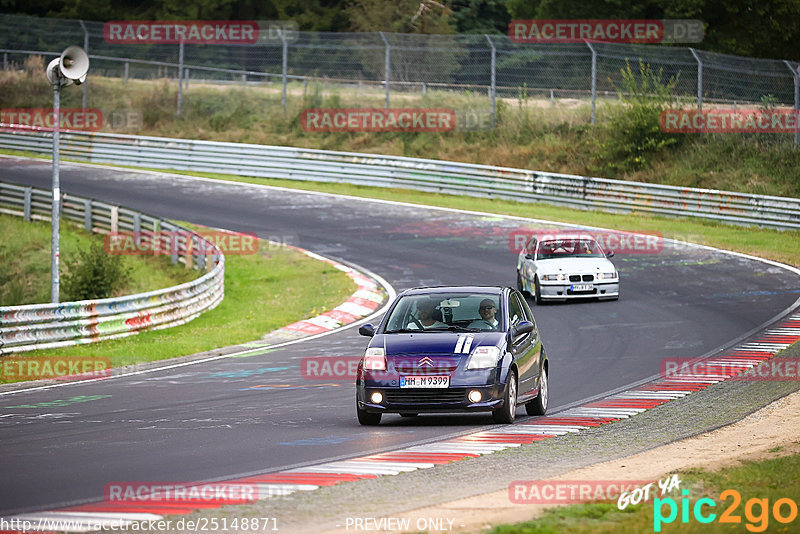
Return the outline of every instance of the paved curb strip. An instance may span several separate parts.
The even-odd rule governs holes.
[[[255,484],[261,499],[287,495],[299,491],[311,491],[325,486],[430,468],[455,461],[479,456],[603,425],[634,416],[649,409],[708,387],[768,361],[800,339],[800,313],[795,312],[755,336],[704,360],[697,359],[708,365],[719,364],[726,371],[718,375],[685,374],[655,380],[552,415],[533,418],[515,425],[508,425],[495,430],[481,431],[451,439],[372,455],[225,481],[229,483]],[[163,500],[156,503],[117,503],[99,502],[13,516],[14,519],[27,520],[37,524],[42,520],[62,520],[76,522],[69,532],[88,532],[90,526],[119,524],[123,529],[137,521],[159,520],[168,515],[188,514],[200,509],[221,508],[223,504],[199,504]],[[378,292],[375,283],[359,273],[324,258],[319,258],[341,269],[355,280],[360,289],[345,303],[323,315],[337,322],[340,310],[351,314],[351,304],[368,308],[370,303],[379,304],[373,298]],[[328,327],[328,323],[314,318],[283,327],[293,332],[305,332]]]

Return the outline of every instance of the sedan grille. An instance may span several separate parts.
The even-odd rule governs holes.
[[[581,282],[579,281],[589,282],[594,281],[594,275],[590,274],[586,274],[582,275],[569,275],[569,281],[572,282]]]
[[[393,404],[412,405],[417,404],[422,405],[427,404],[454,403],[460,403],[465,400],[466,392],[466,388],[448,388],[446,389],[410,389],[388,390],[384,391],[387,404]]]

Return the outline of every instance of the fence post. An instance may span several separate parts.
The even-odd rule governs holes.
[[[384,42],[385,46],[385,108],[387,112],[390,104],[390,67],[391,63],[390,56],[390,45],[383,32],[382,31],[378,33]]]
[[[182,38],[179,44],[179,53],[178,76],[178,83],[177,106],[177,115],[181,117],[182,101],[182,88],[183,84],[182,79],[183,79],[182,72],[183,74],[184,52],[184,42]]]
[[[284,34],[283,30],[278,30],[282,43],[282,108],[285,115],[286,112],[287,102],[287,81],[288,59],[288,44]]]
[[[78,20],[84,33],[84,50],[88,55],[89,51],[89,34],[86,28],[85,24],[83,20]],[[86,109],[87,105],[87,99],[88,89],[87,80],[84,80],[83,84],[82,103],[82,109]]]
[[[697,102],[698,110],[702,110],[703,86],[703,64],[701,59],[695,50],[695,49],[690,47],[689,49],[692,54],[697,62],[698,66],[698,71],[697,78],[698,82],[697,95]]]
[[[24,191],[24,195],[23,216],[25,221],[30,222],[31,220],[31,201],[32,187],[26,187]]]
[[[129,62],[125,60],[124,65],[124,83],[126,84],[128,83],[129,75]]]
[[[596,93],[597,85],[596,81],[597,75],[597,54],[595,49],[589,41],[584,41],[592,53],[591,68],[591,98],[592,100],[591,105],[592,109],[591,114],[591,124],[596,125]]]
[[[6,71],[8,70],[8,52],[4,52],[3,59],[3,70]]]
[[[800,115],[798,112],[800,109],[800,66],[795,70],[788,61],[784,60],[784,62],[789,69],[793,76],[794,86],[794,102],[795,122],[795,126],[793,146],[794,150],[798,148],[798,137],[800,137],[800,124],[797,123],[800,121]]]
[[[92,200],[87,198],[84,202],[84,227],[86,231],[91,233],[93,228],[92,221]]]
[[[495,125],[496,101],[496,48],[489,35],[485,34],[485,36],[491,48],[491,86],[490,91],[492,124]]]
[[[185,68],[184,71],[184,75],[185,85],[188,90],[189,84],[190,74],[190,70],[189,68]]]

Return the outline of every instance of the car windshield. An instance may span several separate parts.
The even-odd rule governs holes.
[[[438,292],[403,296],[398,300],[386,322],[385,333],[410,332],[454,331],[461,332],[496,331],[500,329],[500,312],[499,307],[500,295],[488,293],[460,293]]]
[[[536,258],[540,260],[576,257],[605,257],[604,253],[597,242],[592,239],[579,239],[570,238],[566,239],[551,240],[539,242]]]

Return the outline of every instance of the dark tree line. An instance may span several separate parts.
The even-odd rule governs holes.
[[[408,33],[506,33],[510,19],[699,19],[706,23],[706,37],[696,48],[730,54],[800,60],[800,0],[612,0],[195,0],[191,2],[175,0],[14,0],[0,0],[0,12],[6,13],[103,21],[125,19],[152,20],[199,19],[222,20],[294,20],[302,31],[390,31]]]

